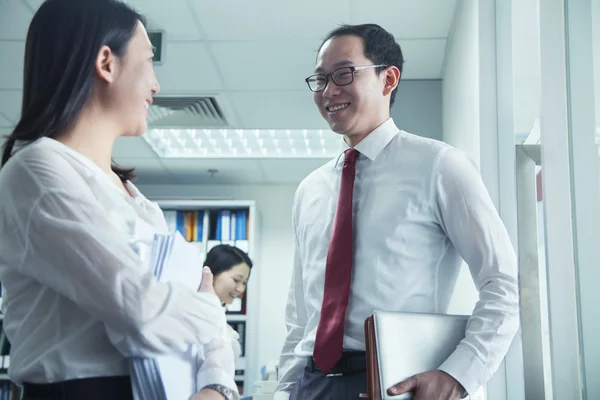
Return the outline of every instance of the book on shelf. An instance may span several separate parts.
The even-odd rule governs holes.
[[[179,231],[188,242],[204,242],[204,211],[188,211],[164,210],[163,212],[170,232]]]
[[[0,400],[20,400],[22,396],[21,393],[21,388],[15,384],[9,381],[4,381],[0,383]]]
[[[190,242],[204,242],[208,241],[227,242],[235,243],[248,240],[249,225],[248,210],[244,209],[228,210],[230,209],[216,210],[209,212],[203,210],[189,211],[185,211],[168,209],[163,211],[169,231],[179,231],[186,240]],[[243,251],[248,251],[247,246]]]
[[[216,224],[215,239],[219,241],[231,241],[248,240],[249,221],[248,216],[248,210],[220,210],[217,215]]]
[[[6,374],[8,370],[10,363],[10,354],[11,346],[3,328],[3,320],[0,320],[0,374]]]

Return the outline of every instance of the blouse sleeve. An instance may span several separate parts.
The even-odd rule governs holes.
[[[126,355],[149,356],[162,353],[185,350],[189,344],[203,345],[222,334],[226,325],[225,315],[215,295],[197,292],[181,285],[159,282],[130,247],[125,236],[115,229],[107,217],[104,209],[90,193],[73,188],[65,187],[47,190],[41,195],[31,209],[25,231],[27,247],[19,267],[20,272],[59,292],[87,312],[105,323],[109,331],[113,332],[110,340]]]

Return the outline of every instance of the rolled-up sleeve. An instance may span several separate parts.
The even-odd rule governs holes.
[[[219,337],[204,345],[204,357],[199,364],[197,378],[197,387],[200,390],[210,384],[220,384],[233,390],[235,394],[235,399],[239,398],[237,387],[234,379],[235,371],[235,361],[233,349],[230,338],[226,335]]]
[[[468,264],[472,277],[479,292],[479,299],[467,325],[466,336],[455,351],[440,367],[461,383],[468,393],[472,394],[488,381],[502,362],[518,329],[519,322],[518,272],[516,255],[508,234],[488,193],[477,169],[464,153],[456,149],[447,149],[440,157],[431,182],[437,220],[463,259]]]

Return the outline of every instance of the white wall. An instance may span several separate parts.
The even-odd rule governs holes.
[[[438,140],[442,140],[443,125],[442,116],[442,80],[401,80],[398,89],[395,102],[391,110],[391,116],[399,128],[414,134]]]
[[[479,76],[478,6],[476,0],[458,1],[446,50],[446,57],[444,65],[442,90],[443,108],[443,140],[447,143],[465,151],[479,167],[480,163],[479,106]],[[467,266],[463,264],[448,312],[470,314],[478,298],[478,294]]]
[[[513,52],[512,57],[514,117],[515,133],[523,135],[530,133],[536,120],[540,115],[541,80],[540,38],[539,15],[539,0],[522,0],[513,2],[512,15],[512,45]]]
[[[443,75],[443,117],[444,141],[465,151],[479,167],[482,178],[498,211],[514,210],[514,198],[509,193],[500,193],[501,184],[506,192],[506,172],[511,173],[510,181],[514,181],[514,145],[515,141],[512,120],[508,131],[506,122],[498,118],[498,89],[498,77],[496,52],[498,44],[503,45],[502,38],[496,38],[497,2],[469,0],[461,0],[457,4],[447,47]],[[501,366],[487,386],[488,399],[522,398],[522,361],[519,337],[507,356],[511,371]],[[454,292],[452,308],[460,312],[470,312],[479,297],[467,268],[464,264]],[[509,231],[514,234],[514,216],[510,213],[501,217],[507,219]],[[500,160],[500,144],[502,144],[502,154],[510,159]],[[520,125],[528,125],[520,120],[514,122]],[[523,119],[527,119],[529,112],[523,113]],[[507,162],[511,168],[502,169]],[[505,129],[499,132],[499,123]],[[506,15],[502,14],[500,20],[505,19]]]
[[[596,130],[600,129],[600,0],[592,0],[591,4],[592,10],[592,28],[593,40],[592,44],[593,48],[594,85],[595,99],[595,106]]]
[[[477,19],[478,5],[476,0],[458,1],[450,34],[447,44],[443,75],[443,135],[444,141],[467,152],[478,166],[480,159],[479,118],[479,64],[478,17]]]
[[[258,253],[252,258],[255,263],[249,284],[252,285],[257,278],[260,293],[259,300],[258,330],[265,333],[258,338],[257,349],[258,358],[257,371],[271,360],[277,360],[285,337],[284,312],[293,261],[293,245],[291,225],[291,207],[296,185],[250,185],[246,186],[218,185],[204,185],[200,186],[184,185],[138,185],[139,189],[149,198],[166,197],[194,198],[203,197],[255,201],[258,215],[258,222],[255,247]]]

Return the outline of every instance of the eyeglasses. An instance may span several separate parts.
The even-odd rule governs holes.
[[[354,79],[354,72],[359,70],[382,67],[388,67],[385,65],[369,65],[367,66],[354,66],[342,67],[335,70],[330,74],[319,73],[309,76],[305,80],[309,88],[312,92],[318,92],[322,91],[327,87],[330,77],[337,86],[343,86],[351,84]]]

